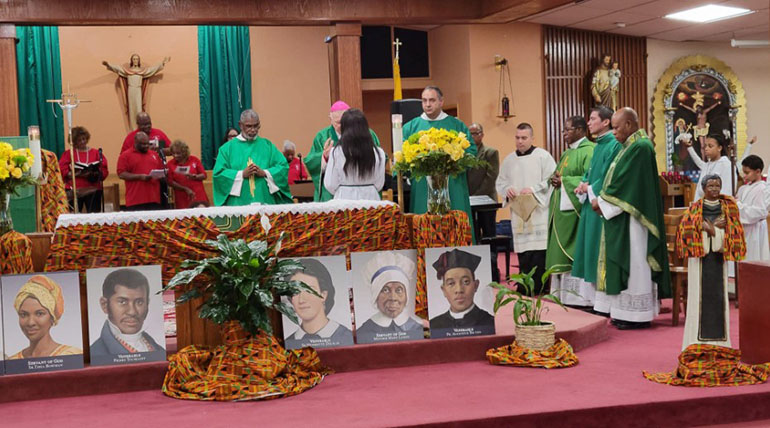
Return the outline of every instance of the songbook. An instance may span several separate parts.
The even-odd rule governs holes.
[[[165,176],[165,170],[163,169],[154,169],[149,172],[150,177],[158,179],[166,177]]]
[[[93,170],[98,171],[100,167],[102,161],[98,160],[97,161],[91,162],[75,162],[74,165],[75,170],[79,171],[82,170]]]
[[[520,217],[523,221],[528,221],[535,208],[539,205],[533,194],[525,194],[523,195],[518,195],[511,201],[509,205],[513,213]]]

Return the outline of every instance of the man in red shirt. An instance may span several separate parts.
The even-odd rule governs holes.
[[[144,132],[148,136],[151,146],[163,148],[166,155],[170,155],[169,144],[170,146],[171,141],[165,133],[159,129],[153,128],[151,119],[149,114],[145,112],[139,112],[136,119],[137,125],[137,129],[127,134],[122,145],[121,154],[126,151],[131,150],[135,144],[134,136],[139,132]]]
[[[119,156],[117,167],[118,176],[125,181],[126,192],[125,196],[126,210],[133,211],[162,209],[159,178],[163,177],[163,165],[158,154],[150,149],[149,138],[146,133],[139,131],[134,136],[134,148],[124,152]],[[157,171],[151,174],[153,170]]]

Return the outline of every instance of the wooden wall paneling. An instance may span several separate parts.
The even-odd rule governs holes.
[[[363,100],[361,78],[361,66],[360,47],[361,23],[338,23],[332,27],[332,39],[329,43],[330,99],[330,104],[338,100],[344,100],[352,107],[362,109],[363,105]]]
[[[546,118],[546,146],[557,159],[566,147],[561,138],[561,131],[567,118],[574,115],[588,116],[588,112],[594,103],[590,91],[591,76],[601,60],[601,55],[606,52],[620,61],[619,65],[622,73],[618,102],[620,106],[630,106],[639,113],[640,123],[645,124],[648,114],[646,80],[646,40],[642,38],[625,36],[558,27],[545,26],[543,30],[543,51],[546,56],[544,67]]]
[[[19,117],[18,94],[16,66],[16,58],[15,25],[0,25],[0,68],[3,72],[0,75],[0,136],[15,136],[19,135]]]

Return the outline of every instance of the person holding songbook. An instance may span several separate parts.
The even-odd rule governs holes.
[[[189,148],[185,142],[181,140],[176,140],[172,143],[171,148],[173,159],[168,162],[168,175],[171,186],[175,189],[174,196],[175,208],[189,208],[193,201],[202,201],[209,202],[204,188],[203,183],[207,175],[200,159],[190,154]]]
[[[720,175],[712,174],[702,178],[701,182],[704,193],[703,197],[692,204],[684,215],[677,229],[676,248],[679,257],[688,259],[688,300],[682,350],[693,344],[706,344],[730,347],[728,295],[728,276],[727,261],[739,261],[745,257],[746,251],[743,227],[741,223],[738,206],[732,197],[719,193],[723,183]]]
[[[108,168],[107,161],[100,149],[89,148],[90,133],[85,127],[77,126],[72,129],[72,139],[74,146],[75,185],[78,199],[78,212],[102,212],[103,182],[108,175]],[[67,194],[71,207],[73,203],[72,174],[72,156],[70,150],[64,150],[59,163]]]

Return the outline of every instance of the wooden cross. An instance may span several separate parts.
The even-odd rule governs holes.
[[[399,57],[399,49],[402,44],[404,43],[400,42],[399,38],[396,38],[394,42],[392,43],[395,47],[395,57],[398,61]]]

